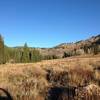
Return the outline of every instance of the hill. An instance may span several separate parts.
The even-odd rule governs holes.
[[[71,55],[75,55],[76,52],[76,55],[83,55],[87,53],[88,54],[92,54],[94,51],[95,53],[94,48],[98,51],[96,52],[100,52],[100,35],[96,35],[98,36],[92,36],[91,38],[84,40],[79,41],[75,43],[63,43],[56,46],[52,48],[48,48],[40,49],[40,52],[44,55],[55,55],[61,58],[63,57],[64,53],[64,52],[69,53],[71,53]],[[88,50],[83,50],[86,49]]]
[[[5,46],[4,41],[1,35],[0,38],[1,36],[0,41],[0,57],[3,59],[0,59],[0,64],[8,62],[17,63],[28,63],[37,62],[42,60],[46,60],[55,59],[64,58],[72,56],[85,55],[95,55],[100,53],[100,35],[96,35],[98,36],[94,36],[88,39],[79,41],[74,43],[63,43],[51,48],[40,48],[28,47],[27,43],[24,44],[24,46],[11,47]]]

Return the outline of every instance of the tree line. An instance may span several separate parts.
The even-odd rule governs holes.
[[[34,48],[29,48],[26,42],[23,47],[18,47],[14,48],[8,47],[4,44],[4,40],[2,36],[0,34],[0,64],[4,64],[8,62],[15,63],[28,63],[37,62],[43,60],[47,60],[56,59],[60,58],[56,55],[46,55],[44,56],[40,54],[42,53],[38,52],[40,51]],[[94,55],[99,53],[100,51],[100,39],[99,41],[90,45],[85,45],[81,47],[79,48],[81,49],[76,49],[64,52],[63,56],[61,57],[64,58],[72,56],[81,55],[83,51],[85,55],[86,54],[94,54]]]
[[[35,49],[30,49],[27,45],[27,43],[25,43],[23,47],[19,48],[13,48],[5,46],[3,37],[0,35],[0,64],[3,64],[7,62],[16,63],[26,63],[37,62],[42,60],[42,56],[39,51],[34,48]]]
[[[90,45],[85,45],[81,47],[79,48],[81,49],[74,49],[70,51],[64,52],[63,57],[64,58],[72,56],[82,55],[83,53],[83,55],[86,54],[90,54],[95,55],[99,53],[100,53],[100,40],[99,43],[93,43]]]
[[[11,63],[29,63],[38,62],[42,60],[46,60],[55,59],[59,58],[55,55],[44,55],[46,56],[41,55],[40,51],[34,48],[29,48],[26,42],[23,47],[14,47],[16,48],[12,47],[9,47],[4,44],[4,40],[2,36],[0,34],[0,64]]]

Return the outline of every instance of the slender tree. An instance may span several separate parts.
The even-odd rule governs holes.
[[[84,51],[87,55],[88,53],[88,46],[84,46],[83,49],[84,47]]]
[[[5,58],[4,55],[4,41],[2,36],[0,34],[0,64],[1,64],[5,63],[5,59],[3,58]]]
[[[99,49],[98,45],[94,44],[92,44],[92,52],[95,56],[97,53],[98,55]]]
[[[29,62],[29,49],[26,42],[24,45],[22,56],[22,62],[25,63]]]
[[[33,50],[32,51],[31,60],[32,62],[36,62],[41,61],[42,57],[39,51],[35,49]]]

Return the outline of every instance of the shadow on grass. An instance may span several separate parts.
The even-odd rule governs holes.
[[[6,96],[0,96],[0,100],[13,100],[13,99],[9,92],[2,88],[0,88],[0,91],[4,93]]]
[[[54,87],[50,88],[50,89],[48,93],[48,95],[46,99],[47,100],[74,100],[75,92],[76,87]]]

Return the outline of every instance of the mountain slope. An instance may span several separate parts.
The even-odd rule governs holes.
[[[85,52],[84,53],[84,48],[88,48],[89,53],[90,53],[93,51],[90,52],[89,49],[94,49],[96,45],[97,48],[98,46],[98,51],[100,51],[100,33],[99,35],[91,37],[91,38],[84,40],[79,41],[75,43],[63,43],[59,45],[54,47],[55,48],[49,48],[45,49],[47,48],[43,49],[39,49],[40,51],[43,55],[55,55],[59,57],[62,57],[64,53],[65,52],[69,52],[67,53],[71,52],[75,52],[74,51],[78,54],[79,53],[80,54],[84,54]]]

